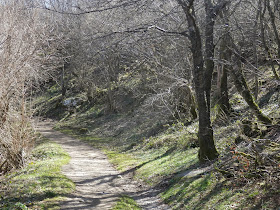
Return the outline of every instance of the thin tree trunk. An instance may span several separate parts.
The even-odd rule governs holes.
[[[231,72],[233,77],[234,83],[238,91],[244,99],[257,118],[262,122],[267,125],[268,125],[272,124],[272,120],[268,117],[262,113],[249,89],[246,80],[242,71],[242,66],[240,54],[237,48],[234,44],[233,40],[232,39],[233,50],[234,48],[233,59],[234,68]]]
[[[268,12],[269,12],[270,20],[273,30],[276,41],[276,43],[278,48],[277,49],[278,55],[277,55],[279,60],[280,57],[280,39],[278,31],[276,24],[275,19],[276,18],[274,12],[273,12],[271,7],[270,2],[269,0],[266,0]],[[276,79],[280,80],[279,79],[279,76],[276,70],[274,69],[272,70],[275,70],[277,77],[276,75]],[[278,63],[278,68],[279,70],[280,66]],[[274,65],[273,62],[272,60],[272,65]]]
[[[267,45],[265,37],[264,18],[264,17],[266,10],[266,0],[264,3],[264,7],[262,12],[260,14],[260,19],[261,33],[261,37],[263,46],[266,53],[269,59],[269,62],[272,69],[272,71],[275,77],[275,79],[280,80],[280,78],[278,74],[276,69],[275,68],[273,61],[273,57],[270,51],[268,46]],[[260,3],[260,10],[262,9]],[[262,0],[260,0],[261,3]]]
[[[229,36],[229,26],[228,28],[229,23],[227,11],[226,7],[221,14],[222,15],[220,15],[223,20],[225,28],[223,38],[222,36],[220,47],[220,59],[222,62],[221,68],[219,69],[220,73],[219,74],[220,76],[219,81],[220,79],[218,90],[218,103],[220,110],[226,114],[229,114],[230,110],[230,106],[228,94],[228,71],[231,71],[230,67],[228,63],[232,55],[231,51],[228,49],[227,44]]]
[[[255,20],[254,26],[253,29],[253,41],[254,59],[254,66],[255,64],[254,74],[255,83],[254,96],[256,101],[258,98],[259,86],[258,71],[259,65],[258,67],[258,62],[257,45],[258,35],[257,31],[258,25],[258,21],[260,14],[261,11],[259,10],[258,9],[257,14]],[[259,2],[258,8],[260,8],[260,6],[261,2]]]
[[[223,63],[218,71],[220,71],[219,74],[219,80],[220,80],[218,84],[219,84],[218,89],[218,104],[221,111],[227,115],[228,115],[230,111],[230,107],[228,93],[228,71],[230,67],[229,66],[227,63]],[[227,62],[230,58],[231,57],[230,53],[226,48],[226,38],[223,38],[221,42],[220,51],[220,58],[223,62]]]
[[[210,98],[212,82],[212,78],[214,67],[214,59],[213,61],[214,55],[214,33],[215,15],[217,14],[213,14],[213,6],[212,2],[208,0],[204,0],[205,6],[206,17],[205,34],[205,49],[206,53],[205,64],[205,90],[207,103],[207,107],[210,113],[210,109],[211,105],[210,102]]]
[[[65,74],[65,67],[63,63],[63,65],[61,75],[61,90],[62,98],[64,98],[66,94],[66,91],[67,87],[66,89]]]
[[[273,11],[272,10],[270,3],[271,2],[266,0],[268,12],[269,12],[270,20],[273,30],[276,41],[276,42],[278,49],[278,58],[280,58],[280,39],[277,28],[275,21],[275,15]]]
[[[108,110],[111,112],[116,112],[115,101],[114,103],[113,94],[112,85],[111,81],[109,82],[108,83],[108,91],[107,89],[108,93],[107,91],[108,106]]]

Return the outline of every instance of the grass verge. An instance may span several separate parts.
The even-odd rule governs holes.
[[[138,205],[133,199],[126,195],[122,195],[118,202],[116,204],[112,209],[113,210],[141,210],[141,209]]]
[[[68,163],[70,159],[69,155],[57,144],[52,142],[42,137],[32,153],[32,159],[26,167],[20,170],[7,175],[0,180],[1,187],[0,198],[0,209],[6,210],[13,209],[59,209],[58,203],[64,199],[64,195],[74,190],[75,186],[73,182],[61,173],[61,166]]]

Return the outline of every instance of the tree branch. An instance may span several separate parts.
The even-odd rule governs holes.
[[[168,31],[164,29],[157,26],[152,26],[148,27],[148,29],[152,29],[153,28],[159,31],[164,33],[178,35],[182,35],[188,37],[187,31],[179,32],[172,31]]]
[[[53,8],[53,9],[46,6],[41,8],[42,9],[43,9],[54,12],[62,14],[75,15],[81,15],[85,14],[94,13],[102,12],[106,11],[123,7],[125,7],[133,5],[135,3],[139,2],[139,0],[135,0],[133,1],[132,0],[119,4],[110,6],[110,7],[103,8],[97,9],[88,10],[88,11],[74,12],[60,11],[55,8]],[[76,6],[77,9],[82,10],[81,8]]]

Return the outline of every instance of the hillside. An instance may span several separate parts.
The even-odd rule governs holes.
[[[172,121],[165,109],[152,113],[143,105],[127,105],[128,112],[122,111],[115,113],[106,112],[106,105],[99,104],[93,105],[84,100],[75,109],[69,111],[69,107],[62,105],[60,95],[59,87],[55,85],[35,100],[37,113],[46,117],[52,117],[59,121],[55,126],[57,130],[90,143],[93,147],[102,149],[119,171],[131,173],[134,179],[159,190],[161,198],[174,209],[226,209],[230,208],[253,209],[276,209],[279,205],[279,172],[280,128],[277,120],[280,116],[280,87],[275,80],[263,79],[267,81],[260,88],[259,105],[265,114],[276,120],[272,126],[267,128],[252,117],[246,103],[233,88],[231,97],[232,109],[230,117],[218,115],[213,107],[212,119],[216,146],[220,155],[218,160],[203,165],[199,164],[197,153],[198,149],[197,134],[198,125],[196,120],[185,125],[180,122]],[[69,90],[69,99],[82,100],[83,94],[76,95]]]
[[[101,206],[114,209],[156,209],[158,205],[169,206],[174,209],[279,209],[280,203],[280,47],[280,1],[275,0],[70,0],[1,0],[0,5],[0,121],[0,209],[64,209],[62,202],[71,203],[86,202],[87,209]],[[86,161],[95,166],[99,160],[107,169],[95,171],[86,165]],[[109,195],[102,191],[95,199],[94,195],[99,183],[104,183]],[[72,178],[62,169],[72,167],[78,177]],[[127,191],[114,180],[123,180],[124,185],[134,183]],[[40,123],[44,124],[41,134],[37,129]],[[110,204],[102,201],[111,198]],[[54,122],[52,129],[47,122]],[[133,188],[137,189],[135,193],[129,191]],[[88,178],[94,173],[96,178]],[[75,190],[83,190],[77,195]],[[74,199],[76,195],[81,199]]]

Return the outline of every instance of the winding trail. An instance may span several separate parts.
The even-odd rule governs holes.
[[[122,193],[131,196],[143,209],[156,210],[166,210],[171,208],[163,204],[157,196],[158,192],[153,189],[147,189],[141,188],[137,182],[133,181],[129,175],[125,173],[121,173],[115,170],[113,166],[109,162],[105,154],[104,154],[99,150],[93,148],[87,144],[52,129],[54,123],[46,121],[41,121],[36,123],[37,131],[47,138],[61,145],[62,147],[71,157],[70,163],[62,167],[62,172],[76,184],[76,191],[66,196],[67,198],[61,205],[61,210],[88,209],[95,209],[97,210],[110,209],[116,202]]]

